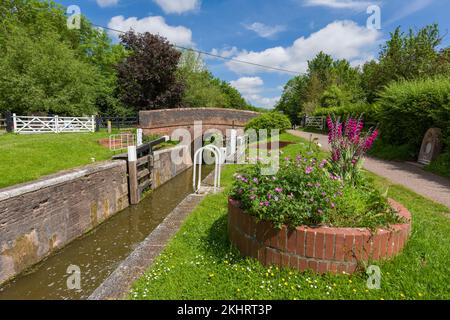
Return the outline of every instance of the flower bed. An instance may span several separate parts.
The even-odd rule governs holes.
[[[295,228],[290,228],[284,225],[278,229],[273,223],[266,221],[258,221],[255,217],[248,214],[240,207],[240,202],[229,199],[228,229],[230,241],[236,246],[243,255],[255,258],[265,265],[274,265],[296,269],[300,271],[304,271],[309,269],[319,273],[339,273],[343,272],[352,273],[356,271],[359,265],[373,261],[391,258],[400,253],[407,241],[411,230],[411,215],[402,205],[389,199],[391,205],[406,222],[392,225],[387,228],[379,228],[375,230],[364,228],[354,228],[312,227],[302,226]]]

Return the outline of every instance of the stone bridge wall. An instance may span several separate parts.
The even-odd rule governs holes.
[[[193,136],[194,121],[202,121],[203,128],[203,132],[209,129],[216,129],[220,130],[225,134],[227,129],[236,128],[244,128],[249,121],[259,115],[259,113],[250,111],[219,108],[184,108],[182,109],[172,109],[148,111],[142,111],[139,113],[140,127],[144,130],[144,134],[149,135],[153,134],[168,135],[170,136],[173,131],[179,128],[185,128],[191,131],[191,135]]]

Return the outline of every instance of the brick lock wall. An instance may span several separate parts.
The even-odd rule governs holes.
[[[65,172],[47,177],[40,180],[0,190],[0,284],[6,280],[14,276],[98,225],[112,215],[128,207],[129,203],[128,199],[127,170],[125,161],[109,161]]]
[[[407,209],[395,201],[390,200],[391,205],[409,222],[404,224],[392,225],[389,230],[380,229],[373,233],[366,229],[360,228],[319,228],[301,227],[290,229],[284,226],[281,230],[275,229],[271,223],[263,221],[259,222],[254,218],[241,210],[238,203],[230,199],[229,204],[228,229],[230,241],[239,249],[242,255],[253,257],[266,266],[273,265],[305,271],[309,269],[319,273],[329,272],[334,273],[353,273],[362,262],[374,261],[388,259],[400,253],[406,244],[411,231],[411,216]]]

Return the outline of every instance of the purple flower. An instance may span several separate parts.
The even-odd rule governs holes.
[[[331,208],[335,209],[333,208],[335,208],[335,204],[333,203],[331,203]]]
[[[269,193],[267,196],[269,200],[272,199],[272,195]]]
[[[275,190],[275,192],[280,193],[284,192],[283,191],[283,189],[279,187],[278,186]]]
[[[320,164],[319,166],[320,168],[324,168],[324,166],[328,163],[327,160],[323,160]]]
[[[257,178],[254,178],[253,181],[254,183],[258,184],[258,182],[259,182]]]
[[[290,161],[290,157],[287,157],[283,160],[287,161]]]
[[[313,168],[309,166],[307,167],[306,168],[305,173],[309,175],[313,170]]]
[[[270,205],[269,201],[265,201],[264,205],[267,207]]]

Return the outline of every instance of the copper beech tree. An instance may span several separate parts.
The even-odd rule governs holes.
[[[123,45],[130,54],[117,66],[118,76],[118,90],[119,96],[124,104],[138,111],[143,110],[170,108],[174,108],[179,106],[181,102],[184,89],[184,84],[177,77],[176,73],[181,53],[164,38],[147,32],[142,34],[129,31],[121,36],[121,41]]]

